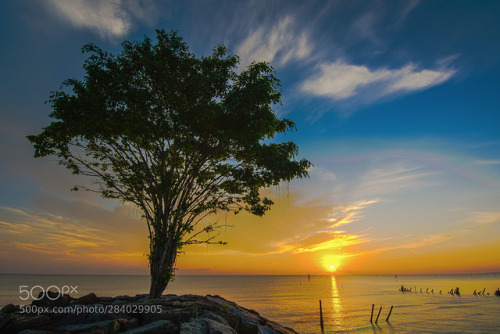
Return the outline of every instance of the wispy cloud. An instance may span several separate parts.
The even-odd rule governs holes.
[[[481,165],[500,165],[500,160],[476,160],[474,163],[474,164]]]
[[[445,232],[425,235],[417,238],[413,237],[401,237],[391,240],[392,246],[377,248],[364,253],[376,253],[401,249],[410,249],[415,251],[419,249],[441,244],[462,236],[470,236],[473,231],[488,227],[500,223],[500,212],[472,212],[462,221],[457,223],[463,226],[458,229],[452,229],[450,226],[450,230]],[[386,244],[389,240],[385,240]]]
[[[343,249],[350,246],[366,242],[365,237],[347,232],[339,229],[339,226],[349,224],[357,221],[363,218],[362,211],[368,206],[377,203],[379,200],[365,200],[343,205],[338,205],[330,210],[330,213],[326,214],[315,223],[307,225],[305,228],[301,229],[299,234],[271,243],[271,249],[267,254],[274,254],[289,253],[296,254],[314,252],[326,250],[334,250]]]
[[[4,237],[10,239],[9,243],[17,248],[27,250],[38,253],[53,253],[58,250],[62,251],[64,250],[81,249],[89,247],[100,247],[114,244],[113,241],[100,236],[99,230],[88,227],[63,217],[26,211],[4,207],[0,207],[0,211],[3,211],[3,215],[9,217],[11,221],[0,221]]]
[[[332,232],[323,232],[302,240],[299,243],[288,245],[291,249],[292,253],[297,254],[297,253],[314,252],[325,250],[338,250],[338,249],[358,244],[364,242],[362,238],[358,236],[338,233]]]
[[[95,31],[102,37],[109,38],[117,38],[122,37],[128,34],[136,21],[147,22],[150,20],[155,21],[155,7],[153,2],[149,1],[143,1],[139,2],[127,0],[99,1],[100,0],[67,0],[63,1],[55,0],[46,0],[47,4],[51,6],[61,17],[68,21],[76,27],[88,29]]]
[[[237,48],[237,53],[240,57],[241,66],[245,67],[254,61],[264,61],[277,64],[282,66],[292,61],[305,59],[311,54],[312,48],[308,32],[304,30],[300,31],[294,26],[294,21],[291,17],[287,16],[273,26],[261,26],[254,30],[241,42]]]
[[[369,170],[366,174],[361,177],[361,183],[359,187],[364,194],[373,195],[392,194],[404,189],[409,190],[417,190],[426,187],[438,184],[429,177],[435,176],[435,172],[426,170],[421,166],[412,166],[406,163],[400,163],[393,166],[383,166]]]
[[[317,96],[329,97],[334,100],[359,99],[377,100],[389,96],[399,94],[406,94],[415,91],[426,89],[440,84],[448,80],[455,74],[455,70],[443,68],[435,70],[423,69],[418,69],[417,66],[411,63],[399,69],[389,69],[385,68],[375,69],[371,69],[366,66],[350,64],[343,60],[337,60],[336,62],[319,64],[319,73],[305,80],[301,86],[301,90],[306,93]]]

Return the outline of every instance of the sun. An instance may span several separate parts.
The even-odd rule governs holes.
[[[320,258],[320,262],[325,271],[330,273],[337,272],[342,265],[342,255],[332,254],[330,255],[325,255]]]

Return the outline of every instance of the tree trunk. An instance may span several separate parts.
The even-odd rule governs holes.
[[[151,299],[160,297],[170,281],[173,279],[177,252],[177,241],[168,238],[166,241],[162,243],[157,240],[155,242],[152,253],[150,257],[150,264],[151,282],[149,295]]]

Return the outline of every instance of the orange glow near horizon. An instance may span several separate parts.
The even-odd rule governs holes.
[[[371,235],[369,240],[365,234],[349,232],[351,226],[358,223],[361,209],[376,202],[365,201],[339,207],[314,203],[297,204],[295,193],[275,200],[275,206],[262,218],[243,213],[236,216],[218,217],[214,219],[227,219],[227,224],[235,226],[224,231],[220,239],[228,242],[228,246],[212,245],[195,245],[184,248],[177,261],[178,274],[293,275],[317,275],[447,273],[500,271],[500,245],[494,237],[498,234],[489,232],[497,226],[498,215],[481,215],[471,228],[420,237],[416,235],[386,239]],[[126,206],[116,207],[114,211],[107,211],[87,203],[82,206],[89,212],[97,212],[91,222],[84,222],[66,217],[37,214],[33,212],[1,208],[5,217],[0,223],[5,241],[0,244],[0,259],[9,272],[28,273],[62,273],[149,274],[147,257],[148,249],[147,229],[144,222],[128,213],[131,209]]]

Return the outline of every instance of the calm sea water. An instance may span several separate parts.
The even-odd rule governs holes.
[[[218,294],[243,306],[257,311],[262,315],[285,326],[291,327],[301,333],[320,333],[319,299],[323,303],[324,333],[500,333],[500,298],[492,294],[500,285],[500,274],[472,275],[402,276],[316,276],[283,276],[177,276],[165,293],[182,294]],[[20,286],[28,290],[37,285],[44,288],[51,286],[78,286],[75,297],[94,292],[100,296],[132,295],[148,293],[149,276],[16,275],[0,273],[0,306],[10,303],[25,304],[20,298]],[[383,308],[377,325],[369,323],[373,303],[375,306],[374,321],[381,306]],[[418,289],[416,293],[402,293],[397,290],[401,285]],[[452,296],[446,292],[455,287],[460,287],[461,296]],[[484,296],[473,296],[473,291],[487,289]],[[389,322],[385,321],[391,306],[394,306]],[[36,287],[33,292],[40,293],[40,288]]]

